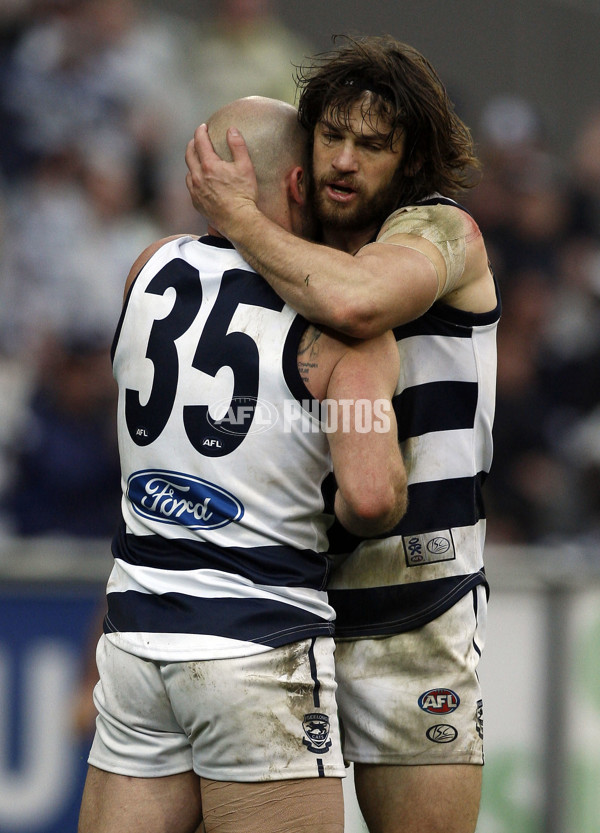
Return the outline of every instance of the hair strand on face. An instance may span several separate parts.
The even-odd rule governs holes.
[[[349,36],[335,36],[334,41],[343,38],[343,44],[333,51],[317,55],[308,66],[298,67],[296,74],[300,90],[299,119],[312,137],[316,125],[326,113],[340,127],[347,128],[352,110],[359,101],[366,121],[390,148],[400,134],[405,142],[403,166],[405,175],[403,179],[399,203],[406,204],[423,199],[437,191],[450,197],[476,184],[473,174],[479,167],[470,131],[456,113],[444,85],[429,61],[414,48],[388,37],[353,38]]]

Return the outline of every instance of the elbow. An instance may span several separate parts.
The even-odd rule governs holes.
[[[401,470],[395,471],[377,498],[376,504],[378,511],[372,520],[373,525],[378,527],[376,534],[388,532],[398,524],[406,513],[408,506],[407,478],[403,466]]]
[[[356,525],[360,530],[360,534],[365,537],[371,537],[388,532],[398,524],[406,512],[408,503],[406,481],[390,482],[376,489],[367,489],[356,495],[349,498],[349,502]]]
[[[331,311],[329,325],[334,330],[354,338],[364,340],[376,337],[384,333],[387,328],[383,315],[368,298],[349,298],[344,300]]]
[[[406,485],[396,484],[390,484],[387,490],[379,496],[376,506],[374,506],[370,519],[370,524],[375,530],[375,534],[381,534],[389,531],[395,527],[406,513],[408,503]]]

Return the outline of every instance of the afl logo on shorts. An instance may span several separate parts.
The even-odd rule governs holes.
[[[309,751],[317,754],[321,754],[328,751],[333,742],[329,739],[330,722],[328,716],[322,713],[309,713],[304,715],[302,726],[306,736],[302,741]]]
[[[455,711],[458,707],[460,703],[460,699],[456,693],[449,689],[443,688],[429,690],[421,695],[418,702],[419,707],[424,711],[431,714],[449,714]]]
[[[458,736],[458,731],[453,726],[446,724],[439,724],[431,727],[427,730],[426,735],[429,740],[435,743],[443,744],[453,742]]]

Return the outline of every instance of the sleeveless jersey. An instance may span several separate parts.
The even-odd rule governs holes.
[[[325,514],[321,485],[332,469],[327,439],[312,416],[314,403],[297,370],[297,344],[308,323],[287,306],[224,239],[207,236],[197,240],[188,236],[166,243],[149,260],[130,287],[112,348],[113,370],[119,387],[118,432],[122,479],[122,524],[113,541],[114,566],[107,585],[108,609],[104,629],[109,639],[126,651],[154,660],[195,660],[248,655],[308,637],[333,634],[333,613],[324,590],[328,576],[327,529],[333,518]]]
[[[482,487],[492,462],[492,428],[495,405],[496,355],[496,329],[502,311],[497,288],[498,303],[494,310],[483,315],[460,311],[439,300],[419,319],[394,329],[402,367],[393,402],[398,422],[398,434],[408,476],[408,510],[398,526],[384,537],[360,542],[331,578],[329,598],[337,613],[336,636],[349,638],[397,633],[417,628],[441,615],[475,586],[486,583],[483,559],[485,524]],[[332,536],[332,550],[349,552],[348,538],[342,534],[336,542]],[[437,197],[433,202],[456,203]]]

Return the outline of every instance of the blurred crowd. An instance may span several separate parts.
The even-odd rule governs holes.
[[[195,127],[219,106],[242,95],[259,94],[295,101],[294,66],[316,50],[283,24],[269,0],[217,0],[205,20],[183,18],[143,0],[4,0],[0,7],[0,534],[110,537],[118,515],[120,489],[114,427],[115,391],[108,353],[122,302],[124,278],[139,252],[158,237],[177,232],[202,233],[203,221],[192,209],[185,186],[184,148]],[[483,164],[482,181],[462,200],[480,223],[501,290],[504,311],[499,332],[499,362],[494,467],[486,485],[489,540],[501,543],[538,543],[566,541],[592,550],[600,534],[600,111],[582,115],[566,159],[555,155],[534,105],[513,95],[491,99],[472,127]]]
[[[295,102],[294,67],[315,50],[283,25],[267,0],[216,0],[204,19],[189,20],[144,0],[4,0],[0,5],[0,534],[102,537],[114,533],[119,509],[120,483],[114,424],[115,392],[108,353],[121,308],[124,282],[132,263],[147,244],[174,232],[203,233],[203,220],[193,211],[185,184],[184,149],[196,126],[222,105],[243,95],[258,94]]]
[[[477,219],[487,241],[490,259],[502,291],[503,313],[498,335],[497,407],[494,428],[494,462],[485,489],[489,540],[501,543],[569,544],[594,557],[600,542],[600,110],[583,115],[581,124],[575,126],[571,146],[565,159],[552,152],[543,121],[531,103],[516,96],[500,96],[488,102],[474,130],[483,164],[482,180],[465,201]]]

